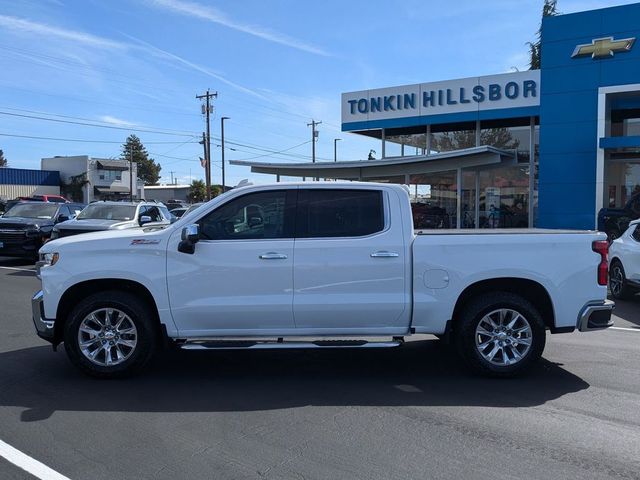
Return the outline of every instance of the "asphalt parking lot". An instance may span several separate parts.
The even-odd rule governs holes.
[[[367,479],[461,478],[524,479],[640,479],[640,297],[617,305],[615,330],[549,336],[544,358],[526,378],[507,380],[482,379],[468,375],[450,351],[432,336],[422,336],[395,350],[325,351],[318,352],[266,351],[218,353],[171,352],[156,360],[145,375],[121,381],[99,381],[83,376],[70,365],[62,349],[56,353],[35,335],[30,317],[30,296],[39,287],[31,266],[19,260],[0,260],[0,453],[7,444],[70,479],[242,479],[246,478]],[[0,457],[0,479],[32,479],[32,476]]]

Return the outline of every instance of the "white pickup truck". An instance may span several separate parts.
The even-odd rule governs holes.
[[[607,300],[607,243],[605,234],[590,231],[494,230],[414,231],[408,193],[404,186],[368,183],[301,183],[242,187],[223,194],[169,226],[94,233],[50,241],[41,248],[39,266],[42,288],[32,299],[33,320],[39,336],[57,345],[63,341],[70,360],[86,373],[100,377],[122,376],[142,368],[163,345],[172,344],[184,349],[319,348],[397,347],[410,334],[433,334],[452,341],[467,364],[478,373],[503,376],[518,374],[543,354],[547,329],[552,333],[595,330],[611,326],[612,302]]]

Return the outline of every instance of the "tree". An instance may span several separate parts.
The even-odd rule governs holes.
[[[206,197],[206,186],[204,181],[200,180],[193,180],[190,186],[188,194],[188,198],[192,203],[205,201]]]
[[[79,202],[84,202],[84,186],[90,182],[87,178],[86,173],[78,175],[69,177],[69,182],[65,182],[61,180],[60,184],[61,190],[62,195],[74,201]]]
[[[4,153],[2,149],[0,149],[0,167],[7,167],[8,165],[8,163],[5,157],[4,158]]]
[[[161,166],[150,157],[146,149],[138,137],[134,133],[128,137],[122,147],[121,159],[128,161],[132,160],[137,163],[138,171],[137,175],[144,183],[144,185],[154,185],[158,184],[160,177]]]
[[[536,35],[536,42],[528,42],[530,57],[530,70],[541,69],[541,51],[542,29],[542,21]],[[544,0],[542,15],[543,19],[549,16],[554,16],[558,14],[557,9],[557,0]]]

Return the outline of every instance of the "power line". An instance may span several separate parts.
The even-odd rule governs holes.
[[[164,135],[182,136],[183,137],[187,136],[196,137],[196,135],[192,133],[189,134],[185,133],[175,133],[167,131],[163,131],[148,129],[144,129],[133,127],[123,127],[112,125],[105,125],[97,123],[91,123],[68,120],[64,120],[33,115],[13,113],[4,111],[0,111],[0,115],[6,115],[15,117],[26,118],[62,123],[111,129],[129,131],[148,133],[152,133]]]
[[[69,142],[88,143],[116,144],[122,144],[122,141],[91,140],[87,139],[74,139],[51,137],[36,136],[4,133],[0,133],[0,136],[30,139],[40,140]],[[151,141],[149,142],[143,142],[146,144],[177,144],[184,145],[185,142],[157,141]],[[189,141],[189,143],[198,143],[193,141]]]
[[[247,158],[241,159],[234,159],[237,160],[249,160],[257,158],[265,157],[283,153],[284,152],[294,149],[306,144],[310,143],[310,141],[306,141],[299,144],[289,148],[278,151],[271,152],[271,154],[265,154]],[[249,152],[244,152],[247,153],[251,153]]]
[[[67,119],[87,121],[97,125],[115,126],[110,122],[99,120],[95,120],[90,118],[73,116],[54,113],[34,110],[23,109],[5,106],[0,108],[7,110],[36,114],[45,115],[53,117],[58,117]],[[148,127],[168,132],[192,136],[193,134],[189,132],[181,130],[165,129],[158,127]],[[128,128],[127,124],[123,123],[121,127]],[[131,127],[136,127],[136,124],[131,124]]]
[[[146,107],[135,104],[98,101],[88,97],[84,97],[52,93],[48,93],[36,90],[17,87],[12,85],[0,84],[3,89],[9,89],[32,94],[69,100],[79,102],[89,103],[93,105],[102,105],[118,107],[129,109],[133,109],[145,111],[169,113],[194,117],[198,117],[201,115],[184,111],[162,108],[162,109]],[[165,103],[166,105],[170,105],[169,103]]]

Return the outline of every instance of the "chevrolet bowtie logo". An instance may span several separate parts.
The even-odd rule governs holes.
[[[607,37],[603,38],[595,39],[589,44],[577,45],[571,57],[571,58],[589,55],[594,59],[606,58],[614,56],[615,53],[621,53],[630,51],[635,41],[635,37],[618,40],[613,40],[613,37]]]

